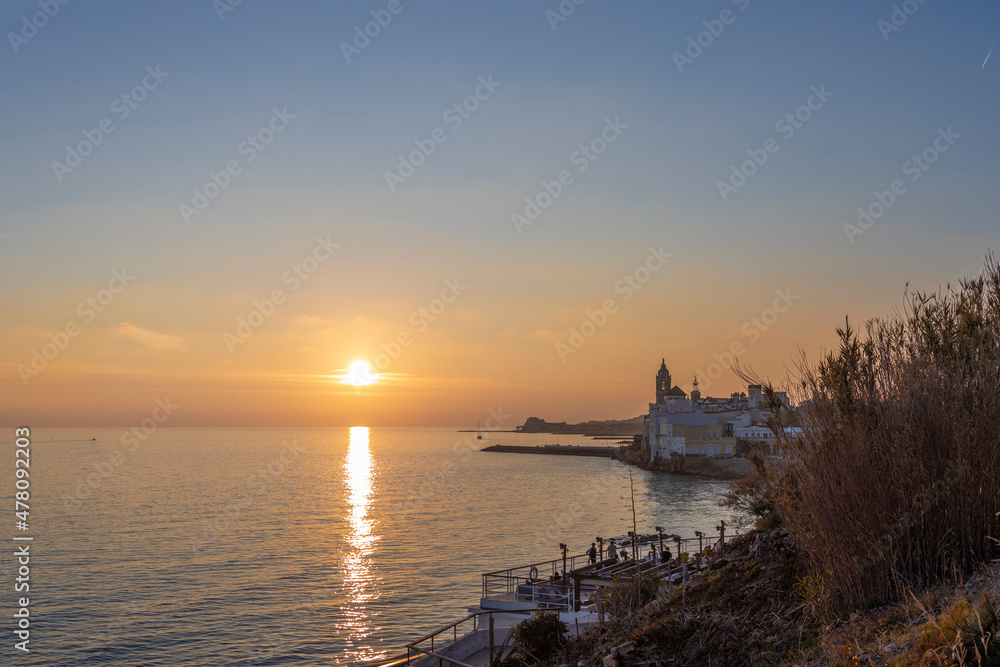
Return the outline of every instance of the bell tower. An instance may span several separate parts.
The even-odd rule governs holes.
[[[656,376],[656,402],[659,404],[666,404],[666,393],[671,389],[672,385],[670,373],[665,364],[665,358],[661,362],[661,366]]]

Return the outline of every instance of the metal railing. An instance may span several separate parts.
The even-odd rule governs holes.
[[[697,538],[684,538],[674,535],[657,534],[638,536],[636,544],[640,559],[630,558],[613,562],[608,559],[592,565],[587,554],[574,555],[482,574],[482,598],[487,599],[529,603],[535,606],[523,609],[491,610],[476,612],[407,644],[407,653],[378,663],[383,667],[410,665],[411,661],[426,656],[437,657],[440,666],[474,667],[457,658],[445,655],[440,651],[457,644],[459,638],[484,629],[480,619],[488,617],[490,665],[494,664],[494,615],[557,610],[578,610],[579,594],[593,592],[618,577],[625,579],[652,573],[658,575],[671,586],[678,578],[686,582],[689,576],[705,568],[717,553],[716,548],[739,534],[726,537],[724,521],[719,523],[717,536],[706,532],[696,531]],[[671,549],[671,560],[665,563],[660,560],[660,545]],[[631,544],[623,540],[618,552],[633,553]],[[652,547],[655,552],[655,558],[642,557],[643,549],[648,553]],[[376,667],[376,661],[372,661],[365,667]],[[580,580],[588,581],[587,585],[579,586]]]
[[[572,571],[589,564],[589,557],[585,554],[570,556],[487,573],[482,575],[482,598],[518,602],[531,602],[542,608],[564,608],[568,604],[569,594],[568,572]]]
[[[489,636],[487,644],[490,654],[488,665],[493,666],[494,660],[495,641],[494,632],[494,614],[511,613],[498,610],[492,610],[473,613],[453,623],[411,642],[406,646],[407,652],[405,662],[400,664],[410,665],[410,661],[423,656],[438,657],[440,666],[445,664],[460,667],[475,667],[454,657],[445,655],[439,652],[445,648],[456,645],[460,636],[463,637],[471,633],[484,629],[480,621],[480,617],[488,617],[488,626]],[[471,626],[459,633],[459,628],[464,625]],[[536,612],[542,609],[519,610]],[[428,646],[419,645],[430,642]],[[413,657],[414,652],[417,656]]]

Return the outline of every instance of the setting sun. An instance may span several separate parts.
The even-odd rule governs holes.
[[[351,363],[342,379],[344,383],[356,386],[362,386],[374,384],[379,379],[378,375],[374,373],[369,363],[363,360],[358,360]]]

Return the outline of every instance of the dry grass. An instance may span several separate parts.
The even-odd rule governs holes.
[[[599,665],[611,646],[633,639],[638,647],[624,665],[770,665],[900,667],[904,665],[1000,667],[1000,625],[995,604],[1000,602],[1000,526],[1000,268],[990,255],[982,275],[936,293],[910,293],[904,313],[868,322],[863,337],[848,326],[839,331],[841,348],[825,356],[817,366],[800,365],[798,414],[779,410],[775,400],[771,426],[778,434],[785,425],[802,426],[803,436],[781,439],[787,458],[780,466],[759,465],[757,476],[734,486],[728,502],[756,520],[757,529],[730,546],[725,561],[702,581],[658,600],[570,643],[553,663]],[[773,388],[747,372],[745,379],[763,385],[773,400]]]
[[[830,610],[847,610],[902,599],[905,591],[958,580],[997,555],[998,517],[1000,513],[1000,269],[990,256],[984,274],[937,293],[910,293],[904,314],[868,322],[863,338],[848,325],[838,331],[841,348],[827,355],[816,368],[801,363],[798,385],[803,403],[795,419],[806,430],[801,437],[783,439],[789,465],[770,472],[778,510],[796,541],[808,555],[827,599],[821,601]],[[773,428],[788,424],[788,414],[776,413]]]

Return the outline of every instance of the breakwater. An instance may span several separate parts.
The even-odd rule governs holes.
[[[522,446],[510,445],[501,445],[497,444],[483,448],[481,451],[488,452],[515,453],[555,455],[583,456],[613,458],[618,457],[619,447],[600,447],[557,445]]]

